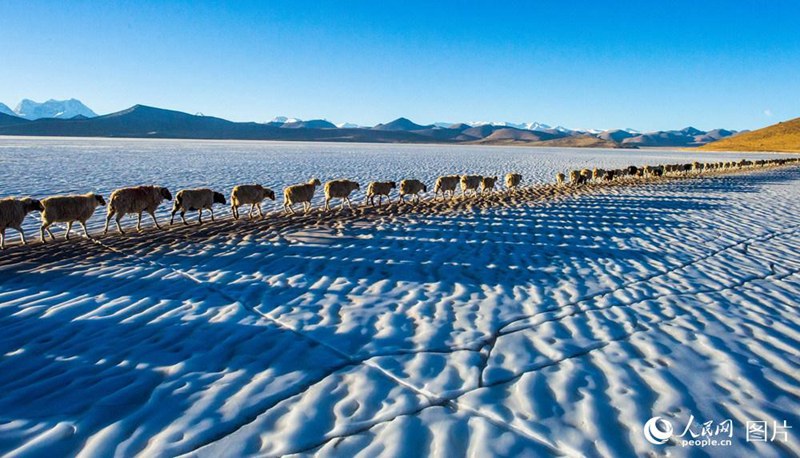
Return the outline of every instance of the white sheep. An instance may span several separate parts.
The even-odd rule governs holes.
[[[98,206],[105,206],[106,202],[100,194],[88,193],[81,195],[57,196],[45,198],[41,202],[44,209],[41,213],[42,224],[40,230],[40,234],[42,243],[46,243],[45,234],[45,230],[54,241],[55,237],[49,227],[55,223],[67,223],[67,228],[65,237],[68,241],[74,221],[78,221],[83,228],[84,234],[87,238],[91,238],[88,233],[85,222],[94,214],[95,210]]]
[[[343,179],[339,180],[333,180],[326,182],[324,187],[325,197],[325,203],[324,207],[326,211],[330,209],[329,202],[334,198],[342,199],[342,207],[347,203],[348,207],[352,209],[352,205],[349,196],[354,190],[360,189],[359,183],[350,180]]]
[[[515,188],[521,183],[522,178],[522,174],[512,173],[508,173],[505,177],[505,184],[508,189]]]
[[[476,195],[480,185],[482,181],[483,177],[479,175],[464,175],[460,177],[460,183],[462,195],[466,195],[467,191],[472,190]]]
[[[136,187],[122,188],[114,191],[109,198],[104,234],[108,233],[110,221],[116,215],[115,221],[117,229],[120,234],[124,234],[119,221],[127,214],[138,214],[137,231],[141,231],[142,213],[146,212],[150,215],[158,229],[161,229],[155,216],[155,212],[159,205],[165,200],[169,201],[173,199],[170,192],[166,187],[152,186],[138,186]]]
[[[450,175],[446,176],[441,176],[436,179],[434,186],[434,199],[440,192],[443,199],[447,197],[446,194],[449,190],[451,197],[453,197],[460,181],[460,175]]]
[[[427,192],[427,186],[419,180],[413,179],[401,180],[399,192],[401,202],[402,201],[405,202],[404,197],[407,195],[412,195],[416,197],[416,201],[420,200],[419,192]]]
[[[23,246],[27,244],[22,226],[25,216],[32,211],[37,211],[41,212],[45,209],[40,201],[32,198],[23,198],[19,199],[13,198],[0,199],[0,249],[5,249],[5,232],[7,228],[12,228],[19,232]]]
[[[250,185],[238,185],[233,188],[231,195],[231,209],[234,219],[238,219],[240,215],[238,210],[240,206],[250,204],[251,206],[247,216],[252,219],[254,211],[257,207],[260,217],[264,217],[261,205],[262,201],[268,198],[273,201],[276,197],[274,191],[259,184],[254,184]]]
[[[379,202],[378,206],[382,204],[382,197],[385,196],[391,201],[391,199],[389,198],[391,190],[396,188],[396,184],[393,180],[388,182],[370,182],[368,186],[367,191],[366,197],[370,204],[374,206],[374,197],[377,196],[379,197]]]
[[[292,206],[298,203],[302,203],[306,214],[311,208],[311,200],[315,192],[316,187],[321,185],[320,179],[312,178],[308,183],[290,186],[284,189],[284,210],[288,213],[295,214]]]
[[[213,203],[226,204],[226,200],[223,194],[206,188],[200,188],[196,189],[187,189],[179,191],[175,198],[171,215],[170,225],[174,224],[174,216],[180,210],[180,216],[184,225],[188,225],[185,216],[186,211],[198,211],[198,222],[202,225],[202,214],[203,210],[209,210],[211,214],[211,221],[214,222]]]
[[[559,171],[556,175],[556,182],[558,185],[562,185],[564,184],[566,180],[566,176],[564,173],[560,172]]]

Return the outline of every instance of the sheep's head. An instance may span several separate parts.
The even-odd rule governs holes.
[[[106,202],[102,196],[102,195],[97,194],[93,194],[94,199],[97,201],[98,205],[103,206],[107,205],[106,204]]]
[[[169,190],[165,187],[161,187],[159,190],[160,195],[166,200],[170,201],[172,200],[172,196]]]
[[[422,192],[428,192],[427,186],[423,183],[422,184]]]
[[[22,201],[24,209],[26,213],[33,211],[44,212],[44,207],[40,200],[29,198],[23,198]]]
[[[226,204],[226,200],[223,194],[222,194],[218,192],[214,192],[213,195],[213,203],[224,204],[222,205]]]
[[[321,186],[321,181],[317,178],[312,178],[309,182],[309,184],[311,184],[315,186]]]
[[[273,200],[273,202],[276,198],[275,193],[272,189],[266,188],[265,191],[265,196],[271,200]]]
[[[389,184],[390,189],[395,189],[397,185],[396,186],[396,182],[392,181],[390,181]]]
[[[359,183],[352,181],[350,181],[349,184],[351,191],[360,189],[360,187]]]

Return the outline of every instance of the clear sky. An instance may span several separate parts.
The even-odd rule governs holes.
[[[117,111],[138,103],[237,120],[266,121],[278,115],[371,125],[404,116],[421,123],[440,121],[536,121],[576,128],[629,127],[647,131],[682,127],[751,129],[800,116],[800,2],[793,0],[664,1],[531,1],[527,2],[303,1],[210,2],[192,1],[64,1],[2,0],[0,8],[0,100],[13,108],[21,99],[78,98],[100,114]]]

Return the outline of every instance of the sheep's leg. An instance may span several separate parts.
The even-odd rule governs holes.
[[[199,209],[198,210],[198,218],[199,224],[202,224],[202,213],[203,209],[201,208]]]
[[[213,222],[215,221],[214,216],[213,208],[211,208],[209,209],[211,216],[211,221]]]
[[[88,232],[87,227],[85,223],[85,221],[80,221],[80,223],[83,229],[84,234],[87,239],[91,239],[91,237]]]
[[[252,220],[255,209],[255,204],[251,204],[251,207],[249,212],[248,213],[249,218]]]
[[[115,221],[117,229],[120,235],[121,234],[125,234],[121,226],[120,222],[123,216],[122,214],[118,214]]]
[[[110,222],[114,214],[114,212],[113,211],[109,211],[106,218],[106,221],[104,229],[104,235],[108,233]]]
[[[3,229],[0,229],[0,249],[4,249],[6,248],[5,241],[5,228],[1,228]],[[23,236],[23,245],[24,243],[24,234]]]
[[[326,198],[324,208],[324,210],[329,210],[330,208],[329,206],[330,198]],[[304,209],[305,207],[305,202],[304,204]]]
[[[27,245],[27,243],[24,231],[23,230],[21,227],[16,227],[15,229],[19,232],[21,239],[23,245]]]
[[[349,208],[351,209],[353,208],[352,205],[351,201],[348,196],[348,198],[346,198],[346,201]]]
[[[238,220],[239,215],[238,214],[238,208],[234,205],[232,205],[231,208],[232,215],[236,221],[237,220]]]
[[[291,205],[285,203],[284,205],[284,209],[285,213],[289,214],[294,215],[296,214]]]
[[[67,223],[67,228],[65,236],[66,241],[67,240],[69,240],[70,232],[72,228],[73,222],[71,221]]]
[[[40,228],[40,235],[42,243],[46,243],[45,235],[45,231],[46,227],[45,223],[43,223]]]
[[[259,215],[263,220],[264,216],[262,209],[261,204],[262,203],[258,203],[256,207],[257,207],[259,214]]]
[[[185,218],[185,210],[183,210],[180,212],[180,216],[184,225],[188,225],[188,223]]]
[[[170,223],[170,226],[173,225],[174,221],[174,217],[177,212],[177,209],[175,208],[174,207],[171,213]]]
[[[161,228],[159,225],[155,215],[153,211],[150,211],[148,212],[152,219],[155,224],[156,228],[160,230]]]
[[[139,212],[138,215],[137,228],[136,226],[137,231],[141,232],[142,212]]]

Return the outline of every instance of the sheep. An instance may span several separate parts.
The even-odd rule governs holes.
[[[401,181],[400,186],[399,193],[401,201],[405,202],[404,198],[406,194],[407,195],[412,195],[416,197],[416,201],[420,200],[419,192],[427,192],[427,186],[419,180],[413,179],[406,179]]]
[[[359,183],[349,180],[344,179],[340,180],[334,180],[326,182],[324,187],[325,197],[325,210],[330,210],[329,203],[332,198],[338,198],[342,199],[341,205],[343,208],[346,201],[348,207],[352,209],[352,205],[349,196],[354,190],[360,189]]]
[[[446,198],[446,194],[449,190],[452,198],[455,194],[455,192],[461,178],[459,175],[449,175],[447,176],[442,176],[438,177],[435,183],[434,190],[434,197],[441,192],[443,198]]]
[[[582,170],[574,170],[570,171],[569,177],[570,179],[570,183],[574,185],[581,185],[587,183],[591,173],[587,168]],[[586,173],[582,173],[585,171]]]
[[[560,186],[564,184],[566,180],[566,176],[564,173],[560,172],[559,171],[556,175],[556,184]]]
[[[635,166],[629,166],[624,170],[626,170],[626,174],[629,176],[636,176],[639,174],[639,170],[641,170]]]
[[[522,179],[522,175],[517,173],[508,173],[505,177],[505,184],[508,189],[515,188],[520,184]]]
[[[28,245],[22,227],[23,221],[26,215],[33,211],[43,212],[44,208],[41,202],[38,200],[26,197],[21,199],[11,198],[0,199],[0,249],[5,249],[5,234],[6,228],[12,228],[19,232],[21,239],[23,245]]]
[[[483,177],[481,181],[481,193],[486,192],[490,192],[494,190],[494,187],[499,177],[495,176],[493,177]]]
[[[258,209],[259,216],[263,219],[264,215],[261,206],[261,202],[267,198],[274,201],[276,197],[274,191],[259,184],[254,184],[250,185],[238,185],[234,187],[231,193],[231,209],[234,219],[239,219],[239,207],[243,205],[250,204],[251,206],[247,216],[252,219],[254,209]]]
[[[150,215],[158,229],[161,229],[155,216],[154,212],[163,200],[172,200],[172,196],[168,189],[164,187],[152,186],[140,186],[136,187],[122,188],[114,191],[109,198],[104,234],[108,233],[110,221],[116,214],[116,226],[120,234],[124,234],[119,221],[127,214],[138,213],[137,231],[141,231],[142,213],[146,211]]]
[[[78,221],[83,228],[84,234],[87,238],[91,238],[88,233],[85,222],[94,214],[95,210],[98,206],[105,206],[106,202],[100,194],[88,193],[81,195],[55,196],[46,198],[41,201],[43,208],[41,215],[42,224],[40,230],[40,234],[42,243],[46,243],[45,234],[45,230],[54,241],[55,237],[49,227],[55,223],[67,223],[67,227],[65,239],[69,240],[70,233],[74,222]]]
[[[290,186],[284,189],[284,202],[283,206],[286,213],[296,214],[291,206],[298,203],[302,203],[307,214],[311,209],[311,200],[315,192],[316,187],[321,185],[320,179],[313,178],[307,183]]]
[[[460,184],[462,195],[466,195],[467,192],[471,190],[476,194],[477,194],[478,189],[481,184],[483,177],[479,175],[464,175],[460,177]]]
[[[205,208],[211,212],[211,221],[214,222],[213,204],[217,203],[222,204],[226,204],[226,200],[223,194],[206,188],[199,188],[197,189],[185,189],[178,192],[175,198],[171,215],[170,225],[174,224],[174,216],[180,210],[180,216],[184,225],[188,225],[185,218],[186,211],[198,210],[198,222],[202,225],[202,212]]]
[[[596,168],[594,168],[592,172],[592,180],[595,181],[600,181],[606,175],[606,171],[602,169]]]
[[[367,199],[373,207],[374,205],[374,197],[377,196],[379,197],[379,202],[378,206],[382,204],[382,197],[385,196],[391,201],[389,197],[391,190],[397,187],[396,183],[393,180],[388,182],[370,182],[367,189]]]

